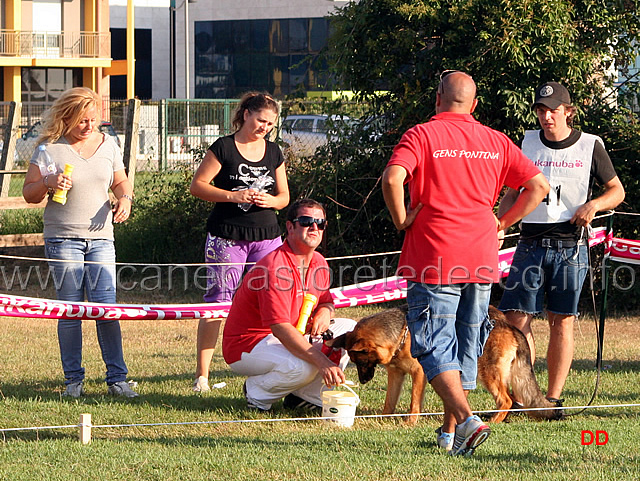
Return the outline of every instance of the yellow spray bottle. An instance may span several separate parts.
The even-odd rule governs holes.
[[[63,205],[66,204],[67,198],[67,190],[63,189],[57,189],[53,195],[52,200],[59,203]],[[63,175],[70,177],[73,171],[74,167],[73,165],[66,163],[64,168]]]
[[[308,293],[304,295],[303,303],[300,312],[296,327],[299,332],[304,335],[305,334],[307,322],[312,312],[316,302],[318,298],[314,295]]]

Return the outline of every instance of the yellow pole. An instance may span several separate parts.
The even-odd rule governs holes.
[[[185,12],[185,99],[189,100],[190,94],[190,73],[189,50],[189,9],[188,5],[189,1],[185,0],[184,4]],[[187,117],[187,126],[189,126],[188,119]],[[188,109],[188,102],[187,107]]]
[[[135,98],[135,51],[134,36],[135,32],[134,9],[134,0],[127,0],[127,98],[131,99]]]
[[[4,100],[8,102],[12,101],[21,102],[21,66],[6,66],[3,68],[4,86]],[[5,25],[4,28],[8,30],[19,31],[22,29],[22,2],[19,1],[7,2],[2,1],[2,5],[5,9],[2,13]],[[20,41],[9,41],[15,48],[9,50],[15,55],[20,53],[15,50]],[[7,36],[8,39],[12,39],[12,34],[8,31]]]
[[[100,27],[97,20],[98,11],[100,7],[95,0],[84,0],[84,25],[83,30],[86,32],[91,32],[95,33],[98,32]],[[94,67],[85,67],[83,70],[83,86],[92,89],[100,94],[99,81],[97,74],[97,69]]]

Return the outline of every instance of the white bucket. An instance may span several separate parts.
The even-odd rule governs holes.
[[[324,421],[337,424],[342,427],[349,427],[353,426],[355,417],[356,407],[360,402],[360,398],[351,388],[346,385],[342,384],[349,392],[330,390],[322,392],[322,417],[329,418]]]

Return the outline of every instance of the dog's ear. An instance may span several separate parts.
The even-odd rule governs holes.
[[[346,344],[346,337],[348,333],[345,333],[333,339],[325,341],[325,345],[335,348],[345,348]]]
[[[358,339],[350,346],[349,351],[356,351],[361,352],[368,353],[376,350],[371,348],[371,343],[364,339]]]

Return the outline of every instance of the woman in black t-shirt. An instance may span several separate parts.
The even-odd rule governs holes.
[[[220,138],[209,148],[191,183],[190,192],[196,197],[216,203],[207,222],[207,241],[205,247],[205,258],[208,265],[207,291],[204,297],[205,302],[226,302],[231,300],[245,269],[245,264],[254,263],[282,244],[275,212],[289,205],[289,193],[284,158],[279,147],[265,138],[274,126],[279,114],[279,107],[275,100],[267,94],[251,92],[244,95],[234,115],[233,124],[237,131],[232,135]],[[201,319],[198,326],[197,347],[197,367],[193,390],[197,392],[209,390],[208,375],[211,360],[218,338],[221,319]]]

